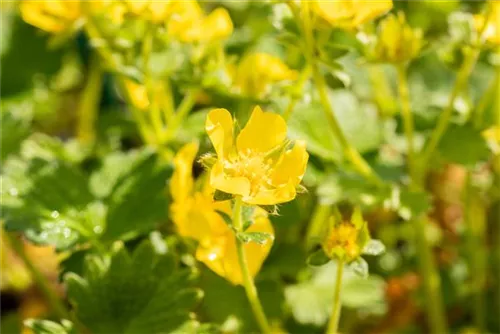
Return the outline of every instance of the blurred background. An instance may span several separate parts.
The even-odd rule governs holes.
[[[372,235],[386,244],[386,252],[381,256],[367,258],[371,274],[366,280],[348,272],[344,283],[341,331],[345,333],[429,333],[422,293],[422,279],[419,273],[413,228],[400,211],[391,208],[390,195],[381,200],[367,191],[363,181],[331,175],[338,171],[331,160],[325,159],[322,129],[313,119],[317,114],[309,101],[301,101],[289,123],[289,132],[295,137],[306,137],[311,156],[304,184],[309,191],[290,203],[280,206],[279,215],[270,217],[276,229],[275,244],[256,281],[269,319],[281,319],[281,331],[295,333],[320,333],[329,316],[335,263],[312,269],[306,266],[308,247],[305,237],[314,221],[325,215],[325,207],[335,202],[343,212],[351,212],[347,203],[361,201]],[[411,202],[407,211],[419,205],[430,206],[428,235],[442,280],[442,291],[451,331],[459,333],[500,333],[500,210],[498,178],[492,167],[490,150],[485,154],[470,143],[474,140],[459,132],[443,141],[442,148],[447,160],[437,161],[426,182],[433,203]],[[1,153],[2,165],[21,151],[25,141],[37,132],[69,143],[75,136],[78,118],[77,112],[92,62],[90,42],[82,31],[59,39],[25,22],[20,15],[18,1],[3,1],[1,5],[0,63],[1,77]],[[343,73],[332,77],[329,84],[340,121],[360,152],[370,161],[384,161],[375,168],[387,182],[400,179],[404,173],[404,140],[397,96],[396,72],[388,65],[370,64],[354,51],[339,58]],[[469,32],[466,23],[484,7],[484,1],[395,1],[393,12],[403,11],[412,27],[423,29],[426,44],[421,54],[409,67],[411,100],[417,134],[415,141],[422,143],[428,130],[433,128],[441,111],[445,107],[463,57],[462,48]],[[23,238],[6,238],[2,230],[1,249],[1,333],[30,332],[21,325],[24,318],[51,318],[51,310],[22,256],[29,258],[41,275],[45,276],[62,299],[66,293],[60,281],[61,272],[74,269],[68,252],[56,252],[53,246],[38,246]],[[265,1],[200,2],[206,12],[222,6],[228,10],[235,28],[225,45],[227,56],[239,57],[249,50],[269,53],[278,56],[293,69],[301,68],[302,50],[287,46],[277,38],[276,23],[280,18],[280,5]],[[118,150],[125,151],[142,146],[141,136],[111,73],[106,73],[99,84],[101,92],[95,131],[97,143],[91,156],[79,160],[84,171],[91,171],[101,157]],[[243,290],[230,284],[202,266],[200,284],[206,295],[198,311],[202,319],[223,324],[224,332],[233,332],[235,317],[243,322],[242,333],[255,330]],[[498,98],[482,99],[495,77],[495,60],[492,50],[482,53],[469,81],[469,91],[456,100],[454,117],[457,124],[468,119],[478,104],[484,103],[481,130],[486,130],[500,113]],[[204,135],[203,123],[207,108],[214,106],[235,107],[254,103],[208,91],[198,97],[190,121],[185,123],[171,145],[172,151],[195,138],[201,139],[201,153],[209,151],[210,146]],[[467,233],[463,201],[470,183],[468,167],[473,164],[474,191],[469,193],[481,238],[476,240]],[[377,72],[387,77],[386,95],[376,96],[373,89]],[[278,94],[271,109],[284,107],[285,95]],[[170,54],[159,61],[171,65],[175,57]],[[85,148],[75,148],[72,154],[86,156]],[[350,43],[344,35],[338,34],[337,43]],[[172,234],[172,227],[161,230],[167,237]],[[183,91],[175,90],[176,99],[180,100]]]

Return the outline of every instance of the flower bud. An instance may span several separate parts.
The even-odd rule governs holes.
[[[396,63],[407,62],[418,56],[423,46],[423,35],[422,30],[413,28],[408,25],[405,18],[404,13],[400,12],[396,15],[391,15],[384,19],[379,25],[378,30],[378,34],[372,53],[372,57],[376,60],[381,62]]]

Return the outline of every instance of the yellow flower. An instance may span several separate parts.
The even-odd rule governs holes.
[[[376,43],[374,47],[373,56],[378,61],[397,63],[408,61],[418,56],[423,46],[423,34],[421,29],[415,29],[408,25],[405,16],[403,12],[399,12],[396,16],[392,14],[383,19],[380,23],[378,29],[378,34]]]
[[[493,126],[483,131],[482,134],[483,138],[485,139],[492,150],[496,153],[500,153],[500,126]]]
[[[216,9],[207,16],[205,16],[197,1],[177,1],[172,3],[171,14],[167,27],[169,35],[185,43],[200,42],[208,42],[227,38],[233,32],[233,25],[231,19],[227,10],[220,8]]]
[[[172,203],[170,209],[172,219],[177,228],[180,235],[198,240],[198,246],[195,257],[213,271],[234,284],[243,284],[242,276],[237,256],[235,234],[225,222],[222,216],[217,211],[231,215],[231,206],[229,201],[213,202],[213,190],[207,182],[203,183],[201,189],[196,190],[192,172],[192,165],[198,150],[198,146],[195,142],[184,146],[174,158],[174,171],[170,183],[170,189],[172,197]],[[259,271],[272,246],[272,240],[263,245],[259,245],[255,243],[246,243],[244,247],[251,275],[255,276]],[[274,231],[265,211],[256,207],[253,214],[253,223],[247,231],[252,232],[264,232],[274,235]]]
[[[322,246],[324,250],[327,255],[332,256],[332,254],[342,254],[340,257],[346,256],[345,257],[350,260],[354,259],[360,255],[361,250],[357,242],[358,236],[358,231],[354,225],[348,222],[343,222],[337,226],[332,229],[323,243]]]
[[[500,45],[500,1],[490,1],[489,4],[491,11],[488,16],[488,21],[484,29],[484,36],[486,41],[492,44],[496,45]],[[477,30],[480,31],[483,27],[485,19],[483,15],[476,15],[474,18],[474,22]]]
[[[312,2],[312,8],[313,12],[333,26],[349,29],[355,28],[380,16],[392,9],[393,5],[392,0],[335,0],[325,1],[317,0]]]
[[[124,80],[124,85],[130,100],[131,104],[136,108],[141,110],[145,110],[149,107],[150,103],[148,96],[146,87],[131,80],[128,79]]]
[[[75,22],[80,18],[82,14],[80,1],[50,0],[23,0],[20,4],[20,9],[23,20],[30,24],[48,32],[55,33],[59,33],[71,29]]]
[[[324,252],[328,258],[349,262],[356,260],[363,253],[370,253],[365,250],[365,246],[370,242],[371,238],[369,233],[367,224],[364,220],[359,209],[357,207],[351,217],[351,221],[341,221],[330,216],[328,233],[322,243],[322,247]]]
[[[297,77],[297,72],[292,70],[277,57],[264,53],[251,53],[244,57],[233,74],[234,85],[242,94],[258,98],[268,92],[271,86],[271,84],[287,80],[295,80]]]
[[[167,19],[171,15],[172,11],[172,1],[164,0],[163,1],[147,0],[140,1],[136,0],[124,0],[124,2],[127,12],[134,15],[143,17],[155,23],[159,23]]]
[[[287,125],[283,118],[279,115],[263,111],[257,106],[253,111],[246,125],[237,136],[236,141],[233,140],[233,120],[230,113],[225,109],[214,109],[208,113],[205,128],[217,154],[217,162],[212,166],[210,174],[210,183],[215,189],[242,197],[243,202],[255,205],[272,205],[293,200],[296,195],[296,189],[304,175],[308,159],[304,141],[295,141],[292,149],[288,148],[290,142],[286,140]]]

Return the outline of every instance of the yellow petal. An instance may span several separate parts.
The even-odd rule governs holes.
[[[168,1],[154,1],[150,3],[149,7],[151,18],[152,21],[158,23],[162,22],[162,21],[167,19],[171,13],[171,11],[172,7],[170,2]]]
[[[245,127],[241,131],[237,138],[237,147],[238,151],[243,153],[249,150],[264,153],[269,151],[278,145],[280,145],[286,138],[287,127],[284,119],[280,115],[268,112],[263,112],[259,106],[256,106],[253,111]]]
[[[297,72],[289,68],[280,58],[268,54],[260,53],[257,56],[257,67],[261,70],[263,75],[273,81],[293,80],[297,78]]]
[[[392,0],[353,0],[355,11],[355,16],[352,25],[357,26],[370,21],[386,13],[392,9],[393,5]]]
[[[206,242],[197,249],[196,258],[207,265],[214,272],[236,285],[243,283],[240,264],[238,258],[234,233],[229,230],[223,235]],[[252,277],[256,276],[269,253],[274,241],[270,240],[264,245],[259,245],[255,243],[248,243],[243,246],[246,257],[249,270]],[[274,236],[274,231],[265,211],[257,207],[254,213],[254,222],[248,230],[250,232],[263,232],[268,233]]]
[[[227,37],[232,33],[233,29],[233,25],[231,19],[227,10],[223,8],[217,8],[208,15],[203,21],[202,26],[205,34],[204,39],[208,40],[223,39]]]
[[[273,172],[271,177],[273,185],[279,185],[291,182],[297,186],[300,182],[305,172],[309,155],[306,150],[305,143],[306,142],[297,140],[292,149],[285,152],[280,158],[280,159],[273,169]]]
[[[226,272],[224,268],[224,264],[223,260],[225,255],[226,249],[226,245],[228,238],[225,236],[219,236],[213,238],[209,241],[199,244],[195,256],[198,261],[202,262],[210,269],[217,274],[222,277],[226,277]]]
[[[150,104],[148,96],[146,87],[131,80],[127,79],[123,81],[132,105],[136,108],[141,109],[139,110],[144,110],[148,108]]]
[[[182,201],[188,197],[189,197],[192,191],[194,182],[192,174],[192,168],[194,160],[198,151],[198,143],[189,143],[182,147],[174,158],[173,162],[174,166],[174,172],[170,181],[170,191],[174,201]]]
[[[243,202],[254,205],[273,205],[288,202],[294,199],[296,195],[296,184],[290,181],[289,183],[273,188],[269,189],[261,189],[255,194],[248,195],[242,197]]]
[[[228,110],[220,108],[218,109],[214,109],[209,112],[206,119],[205,128],[208,135],[220,160],[221,159],[227,158],[231,151],[233,144],[233,120],[231,115]]]
[[[237,177],[231,176],[225,173],[223,167],[222,162],[218,161],[211,169],[210,178],[210,185],[214,188],[227,193],[243,196],[247,196],[250,192],[251,186],[250,182],[247,178],[243,177]]]
[[[167,29],[169,36],[176,38],[184,42],[190,42],[190,30],[193,29],[193,26],[198,25],[203,16],[202,10],[196,1],[173,1],[171,9],[171,14],[168,21]]]
[[[337,25],[343,21],[352,18],[353,14],[353,8],[351,0],[338,0],[334,1],[314,1],[311,8],[316,14],[328,22],[333,25]]]
[[[22,1],[20,4],[21,15],[26,22],[48,32],[57,33],[69,28],[73,23],[81,14],[79,1],[62,1]]]

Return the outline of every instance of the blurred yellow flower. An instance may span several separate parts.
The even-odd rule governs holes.
[[[167,19],[171,15],[172,11],[172,1],[164,0],[163,1],[145,0],[140,1],[136,0],[124,0],[123,2],[125,6],[128,13],[145,18],[155,23],[159,23]]]
[[[332,0],[328,1],[320,0],[316,0],[312,2],[312,9],[315,14],[327,21],[331,25],[343,28],[350,29],[355,28],[380,16],[392,9],[393,5],[392,0]]]
[[[233,25],[230,16],[226,9],[220,8],[216,9],[208,15],[204,14],[197,1],[176,1],[171,3],[170,16],[167,26],[169,35],[185,43],[202,42],[208,42],[227,38],[233,32]]]
[[[235,234],[225,222],[222,216],[216,211],[231,215],[231,208],[230,201],[214,202],[213,197],[214,189],[210,187],[207,178],[203,183],[201,189],[196,190],[192,172],[192,166],[198,150],[198,145],[192,142],[180,149],[173,162],[175,169],[170,182],[170,190],[172,197],[172,203],[170,208],[172,219],[177,228],[180,235],[198,240],[198,247],[196,253],[196,258],[217,274],[234,284],[243,284],[240,267],[237,256]],[[268,241],[264,246],[251,242],[244,245],[247,260],[250,272],[253,277],[258,273],[272,246],[272,241]],[[253,216],[253,223],[247,231],[252,232],[264,232],[274,235],[274,231],[265,211],[259,208],[255,208]]]
[[[361,250],[357,242],[358,236],[358,231],[354,225],[348,222],[342,222],[336,226],[332,229],[323,243],[322,246],[324,250],[327,255],[332,256],[332,254],[336,254],[336,256],[340,256],[341,259],[345,258],[351,260],[359,256],[361,252]]]
[[[341,221],[331,216],[329,222],[329,229],[327,234],[322,243],[322,247],[325,254],[331,259],[335,259],[348,262],[354,261],[356,259],[362,254],[367,243],[371,240],[367,224],[363,218],[360,210],[356,207],[350,221]]]
[[[144,110],[148,108],[150,104],[146,87],[131,80],[127,79],[123,81],[123,82],[131,103],[136,109]]]
[[[378,26],[378,34],[376,43],[374,49],[374,58],[379,61],[395,63],[406,62],[418,56],[423,46],[423,33],[421,29],[412,28],[407,22],[403,12],[400,12],[396,15],[392,14],[383,19]]]
[[[492,150],[496,153],[500,153],[500,126],[491,126],[491,127],[483,131],[482,134],[483,138],[485,139]]]
[[[489,5],[490,13],[488,13],[488,21],[484,29],[484,37],[487,42],[496,45],[500,45],[500,1],[489,1]],[[480,31],[483,27],[485,19],[483,15],[475,15],[474,18],[474,22],[477,30]]]
[[[20,2],[20,9],[21,15],[24,21],[45,31],[53,33],[59,33],[71,29],[76,21],[82,16],[81,3],[80,1],[48,0],[24,0]]]
[[[288,80],[295,80],[297,77],[297,72],[291,69],[277,57],[264,53],[250,53],[243,58],[236,69],[232,71],[234,85],[239,92],[247,96],[258,98],[268,92],[272,84],[278,82]]]
[[[287,130],[286,121],[279,115],[268,112],[264,112],[257,106],[253,111],[246,125],[237,136],[236,141],[233,140],[233,133],[234,129],[232,116],[227,109],[214,109],[208,113],[205,128],[217,154],[217,162],[212,166],[210,174],[210,183],[212,187],[221,191],[242,197],[243,202],[255,205],[272,205],[293,200],[296,195],[296,189],[301,181],[306,169],[308,158],[304,142],[298,140],[294,143],[293,148],[289,148],[290,141],[286,140]]]

